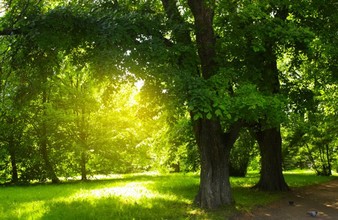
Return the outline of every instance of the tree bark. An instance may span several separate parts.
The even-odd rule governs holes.
[[[48,152],[47,130],[47,127],[46,122],[44,117],[41,125],[40,144],[40,151],[45,164],[45,168],[47,172],[48,177],[52,180],[52,183],[59,183],[60,181],[55,173],[53,165],[51,164]],[[47,96],[46,91],[43,91],[42,98],[42,102],[43,104],[47,103]],[[43,113],[45,117],[45,108]]]
[[[285,181],[282,171],[282,148],[281,150],[282,142],[281,134],[279,128],[271,128],[262,130],[255,133],[256,139],[259,145],[260,152],[261,156],[261,168],[260,179],[258,183],[253,187],[261,190],[272,191],[288,191],[289,188]]]
[[[17,169],[16,154],[16,148],[14,139],[13,135],[12,135],[9,140],[9,146],[8,144],[9,150],[8,148],[10,157],[11,165],[11,175],[12,173],[11,179],[11,183],[17,183],[18,181],[18,173]]]
[[[255,132],[256,139],[259,145],[261,156],[261,172],[260,179],[255,188],[268,191],[285,191],[289,189],[284,179],[282,171],[282,140],[280,130],[280,125],[269,125],[269,119],[264,117],[259,123],[258,126],[259,129]],[[275,53],[275,47],[276,43],[272,41],[271,42],[267,41],[265,44],[265,51],[256,53],[252,56],[250,62],[259,70],[261,75],[256,83],[260,91],[265,94],[273,96],[280,94],[280,90],[279,73],[277,65],[277,57]]]
[[[326,155],[327,163],[327,171],[326,175],[327,174],[326,176],[330,176],[332,175],[331,166],[332,168],[331,163],[331,159],[330,155],[331,155],[329,151],[329,144],[325,144]]]
[[[87,167],[86,167],[88,159],[87,156],[88,156],[87,153],[88,148],[87,144],[88,130],[87,132],[88,127],[88,123],[86,120],[86,110],[85,106],[82,106],[81,109],[81,121],[78,125],[79,130],[80,128],[79,140],[80,138],[81,152],[81,157],[80,161],[81,171],[81,180],[86,181],[87,179]],[[80,88],[82,93],[83,92],[84,93],[85,92],[81,86]],[[79,87],[78,84],[78,77],[77,80],[77,88]]]
[[[202,76],[204,79],[208,79],[217,73],[217,69],[218,67],[216,61],[216,39],[215,34],[213,28],[213,19],[214,15],[213,6],[209,5],[203,0],[189,0],[188,3],[191,10],[193,14],[195,21],[195,30],[196,38],[198,53],[200,59],[202,72]]]
[[[8,117],[7,120],[7,122],[10,126],[8,140],[8,147],[7,149],[10,157],[11,167],[11,183],[17,183],[18,181],[17,160],[16,162],[16,159],[17,149],[15,137],[16,130],[15,129],[15,119],[12,117]]]
[[[218,117],[211,120],[205,119],[200,119],[194,123],[194,130],[200,153],[201,160],[200,189],[194,201],[203,208],[213,209],[224,205],[228,205],[234,203],[229,178],[229,159],[230,151],[239,134],[241,123],[239,122],[234,123],[225,134]],[[218,67],[216,60],[216,40],[213,28],[213,22],[215,2],[209,2],[202,0],[189,0],[188,4],[191,10],[195,20],[195,30],[197,47],[202,71],[201,78],[208,79],[217,73]]]
[[[86,181],[87,179],[87,172],[86,167],[87,159],[87,155],[85,151],[82,151],[81,156],[81,160],[80,165],[81,163],[81,180]]]
[[[229,205],[234,203],[229,177],[229,159],[230,151],[238,136],[242,124],[239,122],[234,123],[229,129],[227,133],[224,132],[218,120],[199,119],[201,120],[194,121],[194,131],[199,149],[201,159],[200,188],[194,202],[202,208],[213,209],[218,208],[224,205]]]
[[[48,176],[52,181],[52,183],[59,183],[60,181],[56,175],[54,171],[54,169],[51,163],[50,162],[48,154],[47,145],[44,143],[42,143],[40,147],[41,147],[40,151],[42,155],[43,161],[44,159],[45,166]]]
[[[226,204],[233,204],[233,199],[229,179],[228,159],[230,151],[230,147],[225,145],[223,137],[223,132],[220,125],[217,121],[213,121],[204,119],[200,119],[195,125],[194,129],[197,142],[199,149],[201,160],[200,185],[199,191],[195,199],[196,204],[203,208],[207,208],[211,209],[219,207]]]
[[[231,148],[237,137],[239,131],[238,126],[231,126],[228,133],[225,134],[219,119],[215,117],[211,120],[207,119],[192,120],[196,141],[199,149],[201,160],[200,186],[195,201],[201,208],[213,209],[225,205],[232,204],[234,201],[232,196],[229,178],[229,156]],[[188,4],[194,16],[195,22],[196,45],[198,50],[199,63],[190,60],[194,60],[195,53],[183,52],[178,65],[183,69],[188,68],[192,73],[191,75],[195,77],[201,77],[204,79],[208,79],[217,73],[218,66],[215,60],[216,56],[215,46],[216,42],[213,27],[213,15],[214,15],[212,3],[208,4],[203,0],[189,0]],[[163,6],[167,14],[169,20],[174,23],[179,24],[184,22],[177,7],[177,0],[162,0]],[[186,45],[192,45],[191,37],[189,29],[173,29],[174,38],[180,43]]]
[[[40,151],[45,165],[45,169],[46,169],[48,177],[52,180],[52,183],[59,183],[60,181],[56,175],[53,167],[50,161],[48,153],[48,149],[47,138],[45,132],[43,132],[42,137],[40,138],[42,138],[40,146]],[[43,131],[46,131],[45,130],[45,125],[43,125]]]

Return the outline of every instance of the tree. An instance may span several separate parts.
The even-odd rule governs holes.
[[[290,94],[289,116],[290,120],[286,129],[286,134],[287,146],[285,149],[285,156],[287,159],[287,166],[311,167],[315,170],[318,175],[331,175],[331,163],[336,160],[334,155],[336,150],[335,147],[336,138],[334,136],[336,129],[336,114],[333,106],[336,104],[336,94],[333,92],[337,85],[336,81],[327,76],[330,66],[324,52],[319,50],[317,59],[303,62],[296,78],[301,78],[302,82],[289,76],[289,80],[298,86],[291,89]],[[318,80],[320,75],[326,76]],[[302,84],[306,81],[306,87]]]
[[[337,18],[332,12],[337,9],[337,5],[332,1],[322,2],[316,1],[311,4],[301,4],[297,7],[304,7],[304,13],[294,11],[293,13],[313,37],[308,41],[298,42],[295,48],[297,52],[293,54],[289,54],[281,63],[281,68],[285,75],[282,81],[283,85],[283,90],[288,92],[289,102],[290,121],[287,131],[288,146],[285,150],[288,158],[293,155],[300,160],[305,161],[307,166],[313,166],[318,174],[324,174],[329,175],[331,171],[330,164],[335,150],[334,143],[336,140],[331,136],[334,132],[336,126],[327,121],[334,122],[335,113],[332,112],[334,95],[331,90],[337,86],[337,70],[336,66],[337,50],[332,48],[337,47],[337,41],[335,35],[336,31],[334,30],[337,26]],[[300,162],[296,160],[295,163]]]
[[[188,1],[188,5],[181,5],[189,10],[181,12],[178,7],[180,3],[172,0],[168,1],[163,0],[162,4],[167,18],[161,17],[159,21],[164,22],[163,24],[155,22],[156,14],[149,13],[150,6],[160,7],[155,2],[152,6],[148,1],[134,9],[130,8],[130,4],[114,4],[108,7],[114,8],[114,17],[98,15],[100,24],[98,34],[102,30],[105,35],[104,38],[96,36],[93,47],[101,54],[107,55],[99,49],[105,47],[114,52],[108,52],[122,63],[122,70],[130,69],[133,64],[139,70],[146,66],[143,76],[154,75],[161,77],[154,79],[171,90],[168,93],[176,92],[180,100],[187,102],[193,122],[195,136],[201,157],[201,182],[200,189],[195,201],[203,207],[208,208],[214,208],[226,204],[231,204],[233,200],[230,187],[228,162],[230,150],[238,136],[240,128],[243,124],[244,114],[237,117],[232,116],[228,107],[235,85],[231,79],[232,72],[227,70],[227,66],[220,62],[222,59],[216,46],[221,42],[216,36],[214,22],[215,9],[218,5],[214,2],[198,1]],[[49,46],[41,37],[50,35],[46,26],[64,28],[54,22],[56,18],[65,15],[68,11],[66,23],[72,26],[82,14],[57,8],[53,11],[48,13],[50,20],[43,19],[37,19],[33,26],[41,31],[31,37],[39,42],[39,47],[48,48]],[[79,36],[70,34],[66,41],[56,37],[54,41],[59,43],[56,50],[67,50],[71,47],[79,46],[76,41],[74,45],[73,37]],[[183,15],[194,19],[194,31],[191,31],[189,21]],[[111,26],[112,22],[118,23],[117,29],[113,32],[105,27]],[[165,34],[168,30],[172,33],[170,39],[166,38]],[[158,58],[152,54],[155,50],[162,54]],[[173,71],[176,75],[167,78],[166,74]],[[80,26],[79,32],[86,33],[84,26]],[[145,26],[147,20],[147,27],[143,29],[129,27]],[[160,64],[169,58],[169,65]],[[127,9],[130,14],[124,15],[121,12]],[[79,40],[80,43],[86,43],[86,37]],[[277,174],[281,173],[277,163]],[[196,37],[196,41],[191,36],[191,32]],[[90,23],[92,19],[83,19]],[[117,47],[111,50],[111,45]],[[105,12],[103,8],[100,13]],[[265,143],[264,139],[261,144]]]
[[[10,160],[11,174],[11,183],[17,183],[19,178],[18,175],[18,158],[19,152],[18,154],[19,149],[18,145],[20,144],[23,131],[23,124],[22,115],[18,113],[18,110],[15,105],[10,99],[9,95],[14,95],[16,94],[11,94],[7,91],[13,88],[8,80],[3,79],[4,84],[0,87],[4,89],[0,93],[2,98],[1,99],[1,130],[0,128],[1,134],[1,146],[5,148],[6,152],[9,156]]]
[[[235,176],[244,177],[246,176],[248,167],[251,160],[254,154],[255,140],[247,129],[241,129],[239,137],[231,151],[230,156],[230,176]]]
[[[69,119],[66,123],[65,127],[69,137],[71,139],[75,149],[72,149],[77,153],[75,154],[78,158],[81,176],[81,180],[87,180],[87,173],[88,175],[87,166],[89,154],[88,154],[92,147],[90,142],[91,136],[93,136],[91,127],[92,125],[91,115],[97,110],[99,104],[95,96],[95,87],[94,85],[95,81],[91,76],[87,66],[74,66],[68,61],[72,58],[68,57],[65,62],[61,71],[56,81],[59,81],[58,88],[59,92],[58,95],[62,96],[60,101],[63,102],[63,111],[65,111],[65,115],[70,115]],[[58,105],[58,100],[56,99],[54,104]]]
[[[78,61],[88,62],[94,74],[100,75],[104,72],[112,72],[123,75],[134,74],[156,88],[154,96],[160,96],[172,102],[174,106],[189,111],[196,142],[199,148],[201,165],[200,188],[195,200],[202,208],[215,208],[233,202],[229,178],[229,155],[243,125],[250,128],[259,145],[262,157],[262,165],[261,178],[256,187],[267,190],[288,190],[282,174],[281,137],[280,125],[285,119],[285,105],[287,93],[282,93],[280,81],[283,76],[278,64],[285,54],[289,54],[295,64],[313,41],[318,37],[327,40],[325,36],[319,35],[321,22],[328,19],[334,27],[335,22],[328,12],[332,10],[318,1],[314,1],[309,4],[302,1],[291,4],[287,1],[268,0],[264,1],[226,1],[190,0],[186,2],[175,0],[163,0],[161,1],[118,1],[108,2],[104,1],[86,2],[81,7],[72,3],[49,9],[45,7],[26,7],[30,10],[12,10],[4,20],[5,25],[0,33],[6,35],[23,36],[14,43],[36,61],[55,60],[65,54],[78,50]],[[311,16],[302,14],[303,6]],[[337,57],[327,55],[328,59],[333,60]],[[315,10],[317,6],[321,6],[319,13]],[[26,15],[32,19],[20,19]],[[56,70],[47,72],[53,76]],[[328,1],[329,5],[335,7],[332,1]],[[17,16],[20,22],[13,22]],[[30,67],[38,64],[33,62]]]

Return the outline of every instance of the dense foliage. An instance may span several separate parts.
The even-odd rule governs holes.
[[[212,208],[233,202],[229,180],[229,169],[233,175],[245,175],[250,160],[257,160],[257,154],[261,155],[261,177],[256,187],[267,190],[288,190],[282,174],[282,164],[284,169],[312,167],[320,175],[331,175],[333,169],[338,170],[337,108],[338,56],[338,30],[337,4],[334,0],[292,1],[286,0],[242,1],[174,0],[151,1],[115,0],[85,1],[12,0],[1,1],[0,26],[0,182],[37,181],[51,180],[58,183],[60,177],[80,176],[85,181],[89,175],[116,173],[140,172],[152,169],[171,171],[201,171],[201,186],[195,202],[203,207]]]

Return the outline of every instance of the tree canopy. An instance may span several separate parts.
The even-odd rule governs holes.
[[[256,187],[263,190],[289,190],[282,173],[283,167],[291,166],[296,161],[287,162],[295,154],[300,155],[300,161],[308,161],[318,174],[330,175],[333,162],[337,161],[336,115],[338,38],[337,33],[338,18],[336,13],[338,6],[334,0],[292,1],[286,0],[240,1],[188,0],[135,1],[131,0],[67,1],[13,0],[1,2],[0,23],[1,131],[0,150],[6,153],[1,160],[1,166],[11,165],[2,175],[16,183],[20,178],[27,181],[50,179],[57,183],[60,176],[71,176],[80,175],[84,181],[89,174],[116,172],[132,172],[148,170],[160,164],[173,168],[183,162],[186,171],[200,169],[200,186],[195,202],[203,208],[215,208],[233,202],[229,178],[229,164],[234,157],[229,155],[233,146],[244,145],[250,150],[255,143],[249,141],[243,145],[241,139],[244,135],[257,141],[261,158],[261,177]],[[234,144],[239,137],[241,142]]]

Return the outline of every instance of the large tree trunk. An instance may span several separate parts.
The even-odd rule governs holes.
[[[200,187],[194,202],[203,208],[212,209],[217,208],[223,205],[228,205],[234,202],[231,190],[231,187],[229,179],[229,157],[230,151],[239,134],[241,123],[239,122],[233,124],[225,134],[219,122],[220,121],[204,119],[199,120],[194,122],[194,131],[199,149],[201,160]]]
[[[289,189],[284,179],[282,171],[282,140],[280,130],[280,124],[275,123],[274,125],[269,124],[271,119],[263,117],[258,125],[259,129],[255,135],[259,145],[261,156],[261,174],[260,179],[256,187],[262,190],[275,191],[285,191]],[[275,53],[276,45],[275,41],[267,41],[265,44],[265,51],[255,53],[250,57],[250,61],[255,67],[255,69],[260,70],[261,75],[256,82],[259,89],[263,94],[274,96],[280,94],[280,90],[279,73],[277,65],[277,57]]]
[[[282,149],[281,151],[282,142],[280,130],[279,128],[270,128],[268,129],[259,131],[255,133],[256,139],[259,145],[261,156],[261,170],[260,179],[258,183],[257,183],[255,187],[261,190],[274,191],[285,191],[290,190],[286,183],[282,171]]]
[[[194,131],[200,154],[201,160],[200,189],[194,201],[202,208],[214,209],[224,205],[233,203],[233,199],[229,179],[229,174],[228,161],[231,148],[238,135],[239,130],[237,125],[230,128],[228,133],[224,133],[218,118],[210,119],[201,119],[193,121]],[[195,20],[196,45],[198,49],[199,63],[195,63],[195,53],[183,52],[180,57],[178,65],[183,69],[187,68],[192,72],[192,76],[208,79],[217,73],[218,69],[216,61],[216,40],[213,28],[213,3],[208,4],[205,0],[189,0],[188,3]],[[185,21],[181,16],[180,12],[177,7],[177,0],[162,0],[163,5],[169,19],[176,24],[180,24]],[[190,30],[177,28],[173,30],[174,38],[180,43],[186,45],[192,45]]]
[[[197,195],[195,201],[200,207],[212,209],[217,208],[223,205],[228,205],[234,202],[231,191],[231,188],[229,178],[229,154],[234,142],[229,138],[233,133],[231,128],[229,133],[225,134],[220,123],[219,119],[215,118],[212,120],[204,119],[200,119],[194,122],[194,130],[200,153],[201,161],[200,187]],[[201,77],[204,79],[208,79],[216,74],[217,74],[218,68],[216,61],[216,40],[213,28],[213,19],[214,13],[213,8],[213,3],[210,2],[210,4],[203,0],[188,0],[188,3],[194,17],[195,23],[195,30],[197,47],[202,71]],[[237,133],[235,132],[236,139],[238,135],[239,128]]]
[[[200,186],[199,191],[195,199],[195,201],[200,207],[213,209],[224,205],[233,203],[233,199],[229,179],[228,159],[231,147],[226,145],[223,136],[223,132],[219,122],[203,119],[202,119],[195,123],[195,134],[200,153],[201,161]]]

